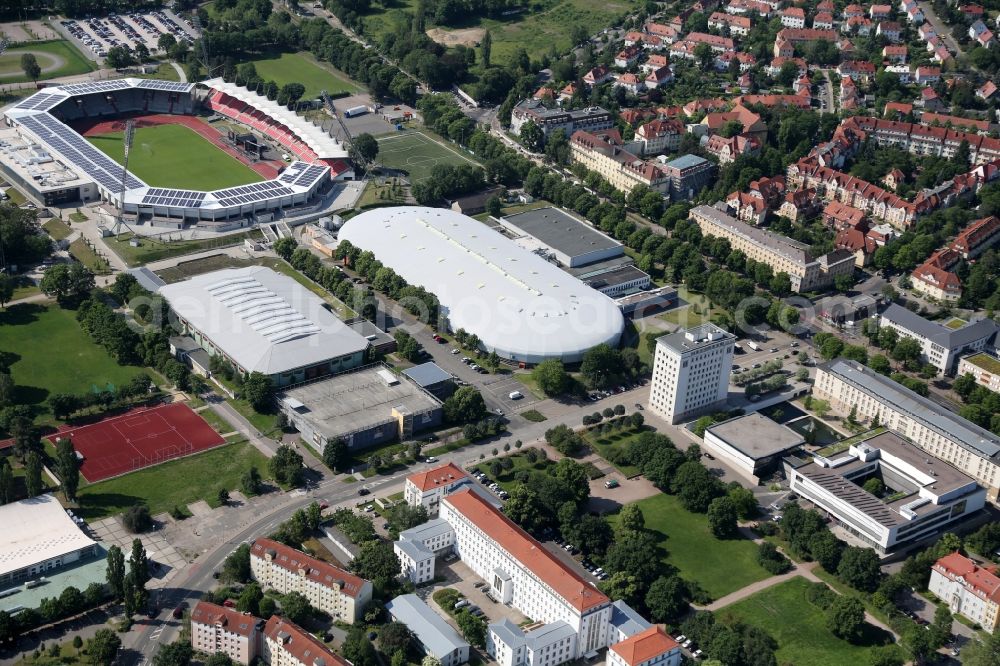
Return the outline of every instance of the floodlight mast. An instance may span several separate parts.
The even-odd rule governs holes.
[[[134,138],[135,128],[135,122],[130,119],[126,121],[123,135],[124,157],[122,171],[118,212],[114,232],[116,236],[121,234],[123,226],[131,231],[124,221],[124,209],[127,175],[128,177],[128,165],[130,152]]]

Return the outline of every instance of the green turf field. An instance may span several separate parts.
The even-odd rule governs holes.
[[[798,664],[814,666],[841,666],[847,664],[870,664],[872,646],[892,643],[892,638],[887,632],[867,624],[865,634],[860,644],[854,645],[833,635],[827,628],[825,612],[808,601],[805,595],[810,583],[802,578],[797,577],[762,591],[717,612],[715,616],[723,618],[729,616],[765,630],[779,643],[776,657],[779,664]]]
[[[379,139],[379,148],[378,161],[385,167],[400,170],[408,174],[412,183],[420,182],[430,177],[432,168],[438,164],[456,164],[477,163],[466,155],[461,148],[444,145],[419,132],[404,132],[385,136]]]
[[[13,359],[10,371],[16,384],[15,401],[22,404],[40,404],[53,394],[60,393],[77,394],[91,390],[94,385],[104,388],[109,382],[118,386],[126,383],[140,372],[142,368],[118,365],[103,348],[93,343],[75,320],[75,312],[63,309],[54,304],[32,303],[11,306],[0,312],[0,349]]]
[[[42,70],[39,80],[45,80],[59,77],[82,74],[95,70],[97,66],[82,54],[67,40],[52,40],[50,41],[36,42],[9,49],[0,55],[0,83],[13,83],[31,81],[24,73],[20,64],[21,56],[25,53],[34,53],[37,61]]]
[[[268,58],[253,61],[257,72],[264,81],[273,80],[280,85],[296,82],[305,86],[304,99],[316,98],[323,89],[332,94],[345,92],[351,94],[362,92],[363,88],[350,79],[347,75],[337,70],[327,63],[317,61],[312,55],[303,53],[286,53],[274,58]]]
[[[756,561],[757,547],[752,541],[744,539],[720,540],[711,535],[706,515],[688,512],[673,495],[659,494],[637,502],[643,514],[647,529],[662,535],[661,543],[667,554],[665,561],[677,567],[682,578],[696,582],[716,600],[749,584],[770,576]],[[617,516],[610,516],[612,524]]]
[[[236,186],[264,180],[260,175],[189,128],[182,125],[159,125],[137,128],[129,161],[129,170],[151,186],[201,190],[213,190]],[[124,154],[121,131],[109,134],[87,137],[88,141],[117,161],[123,162]]]

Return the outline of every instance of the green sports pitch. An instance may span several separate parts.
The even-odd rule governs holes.
[[[262,181],[262,177],[249,167],[239,161],[188,127],[168,124],[137,128],[129,158],[128,170],[151,186],[208,191]],[[121,132],[86,137],[92,144],[119,163],[125,158]]]
[[[428,179],[434,166],[438,164],[479,164],[464,154],[463,149],[457,147],[453,148],[437,141],[420,132],[408,132],[384,136],[379,139],[379,151],[377,159],[382,166],[407,173],[412,184]]]

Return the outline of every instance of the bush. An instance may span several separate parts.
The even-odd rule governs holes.
[[[123,524],[128,531],[136,534],[145,532],[152,527],[153,523],[148,507],[144,505],[135,505],[130,507],[125,512],[122,517]]]
[[[809,587],[806,593],[806,597],[808,601],[822,610],[828,609],[832,604],[838,595],[829,588],[825,583],[819,582],[813,582]]]
[[[779,575],[785,573],[791,569],[791,562],[781,553],[777,549],[772,543],[764,541],[759,545],[757,559],[760,566],[773,575]]]

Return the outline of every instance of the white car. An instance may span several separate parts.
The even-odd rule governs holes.
[[[518,400],[524,397],[523,396],[523,395],[520,391],[516,390],[511,392],[510,392],[508,396],[510,400]]]

